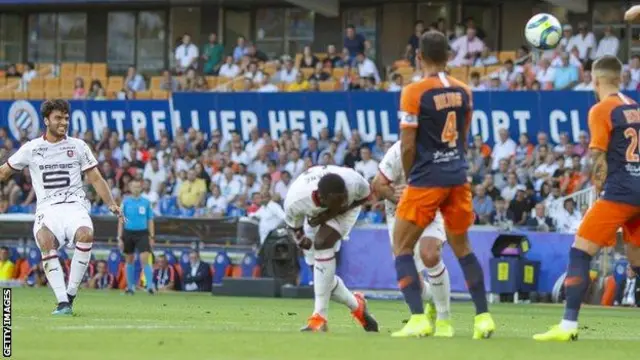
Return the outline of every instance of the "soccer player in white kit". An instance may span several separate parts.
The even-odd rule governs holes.
[[[73,302],[90,260],[93,241],[93,225],[89,215],[90,205],[83,190],[83,174],[112,212],[122,220],[122,214],[119,206],[115,203],[108,185],[97,168],[98,163],[87,144],[82,140],[66,136],[69,123],[70,107],[68,102],[63,100],[52,100],[42,103],[41,111],[46,127],[44,136],[32,140],[25,144],[0,167],[0,181],[7,180],[13,171],[21,171],[28,166],[37,199],[37,204],[33,231],[36,243],[42,254],[43,266],[47,280],[53,290],[58,302],[57,308],[53,311],[54,315],[71,315]],[[67,288],[57,250],[76,241]]]
[[[450,321],[450,283],[449,274],[441,258],[441,248],[446,239],[444,221],[440,212],[438,211],[434,220],[430,225],[426,227],[414,251],[414,260],[418,271],[421,275],[425,269],[429,280],[422,283],[422,299],[428,302],[433,301],[436,311],[429,303],[425,309],[432,319],[437,316],[435,323],[436,330],[434,336],[451,337],[455,334]],[[395,220],[396,205],[406,185],[406,177],[402,168],[401,153],[401,142],[397,141],[387,152],[379,164],[379,170],[372,184],[376,193],[385,199],[386,217],[391,242],[393,245],[393,239]]]
[[[306,262],[313,267],[315,302],[314,312],[301,331],[322,332],[327,331],[327,317],[330,298],[345,305],[350,309],[354,317],[366,331],[378,332],[378,325],[375,319],[368,313],[366,303],[362,294],[351,293],[336,274],[336,252],[340,249],[341,242],[349,233],[357,221],[361,205],[369,201],[371,193],[370,186],[362,176],[352,169],[335,166],[317,166],[309,169],[299,176],[292,184],[284,201],[285,221],[289,230],[299,247],[304,250]]]

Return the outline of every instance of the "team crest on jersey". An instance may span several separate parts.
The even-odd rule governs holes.
[[[72,150],[67,150],[67,156],[71,158],[74,156],[74,151]]]
[[[38,136],[40,128],[38,111],[35,108],[29,101],[21,100],[13,102],[8,111],[7,118],[10,131],[15,139],[20,139],[22,131],[26,131],[26,135],[30,138],[34,138]]]

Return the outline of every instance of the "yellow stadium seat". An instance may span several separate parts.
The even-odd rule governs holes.
[[[0,74],[0,88],[4,87],[6,83],[7,80],[5,76],[3,75],[5,74]]]
[[[36,71],[38,72],[39,76],[45,76],[51,74],[53,70],[54,65],[51,63],[38,63],[40,64],[36,64]]]
[[[13,98],[16,100],[24,100],[28,99],[28,96],[27,92],[17,91],[16,90],[13,94]]]
[[[502,63],[503,63],[508,60],[512,60],[515,61],[517,55],[515,51],[502,51],[498,53],[498,60]]]
[[[31,80],[28,85],[28,89],[36,91],[37,90],[43,90],[44,88],[44,83],[45,85],[44,79],[36,77]]]
[[[152,98],[155,99],[167,99],[169,96],[169,92],[162,90],[156,90],[151,92],[152,94]]]
[[[163,78],[162,76],[155,76],[151,77],[151,84],[150,89],[153,90],[160,90],[160,86],[162,82]]]
[[[58,90],[60,87],[60,79],[56,78],[52,78],[48,79],[45,79],[45,91],[52,90]]]
[[[119,91],[123,89],[124,85],[124,81],[123,77],[115,76],[109,76],[108,79],[107,90],[110,91]]]
[[[303,54],[300,53],[295,55],[295,59],[294,61],[295,67],[299,67],[303,57]]]
[[[321,52],[323,53],[315,53],[314,55],[321,61],[322,61],[328,57],[326,56],[328,56],[326,52]]]
[[[76,76],[86,78],[90,78],[92,75],[92,65],[89,63],[78,63],[76,66]]]
[[[18,90],[20,86],[21,82],[21,78],[8,78],[6,84],[5,83],[5,88],[9,90]]]
[[[151,91],[140,91],[135,93],[135,99],[143,100],[147,100],[152,98],[152,94]]]
[[[320,91],[326,92],[329,91],[335,91],[337,83],[335,81],[331,80],[327,81],[323,81],[319,82]]]
[[[67,91],[68,96],[63,96],[63,91],[57,90],[52,90],[45,91],[45,98],[48,99],[61,99],[59,98],[66,99],[72,99],[73,97],[73,91]]]
[[[9,90],[0,90],[0,100],[13,100],[13,91]]]
[[[238,81],[234,81],[232,85],[232,89],[234,92],[239,91],[244,91],[244,79],[242,79]]]
[[[76,63],[63,63],[60,65],[60,69],[59,76],[62,77],[75,77],[76,69]]]
[[[216,76],[207,76],[206,79],[207,85],[209,89],[215,88],[217,85],[218,81],[218,77]]]
[[[337,79],[341,79],[344,75],[345,73],[345,69],[343,68],[334,68],[333,73],[333,77]]]
[[[20,63],[16,64],[15,65],[17,72],[22,73],[24,72],[25,66],[24,64]]]
[[[314,69],[308,68],[303,68],[299,70],[303,75],[305,79],[309,79],[310,76],[314,73]]]
[[[484,67],[472,67],[468,69],[468,75],[469,77],[471,73],[476,72],[481,76],[484,76],[486,73],[486,68]],[[467,82],[467,77],[465,77],[463,81]]]
[[[450,69],[450,75],[454,78],[466,83],[467,82],[468,72],[468,68],[466,67],[456,67]]]
[[[73,77],[65,77],[60,79],[60,84],[59,88],[63,90],[69,90],[69,89],[73,90],[75,87],[75,80],[77,80]]]
[[[35,91],[30,90],[26,93],[29,99],[38,100],[46,99],[44,90]]]
[[[106,63],[95,63],[91,64],[91,76],[94,78],[106,78],[107,76],[107,67]]]

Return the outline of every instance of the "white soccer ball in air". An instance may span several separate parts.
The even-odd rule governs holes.
[[[540,13],[531,18],[526,25],[524,34],[526,39],[533,47],[544,50],[554,49],[560,42],[562,35],[562,26],[557,18],[552,15],[544,13]]]

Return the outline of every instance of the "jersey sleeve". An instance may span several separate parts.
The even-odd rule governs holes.
[[[300,202],[298,201],[291,204],[285,204],[285,222],[288,227],[295,229],[299,229],[303,227],[304,223],[305,215],[303,210],[304,208]]]
[[[26,167],[28,167],[32,155],[29,143],[27,143],[19,148],[17,152],[15,153],[7,160],[7,164],[12,170],[17,171],[23,170]]]
[[[396,177],[398,169],[398,165],[402,165],[395,155],[396,151],[395,147],[400,145],[394,145],[386,153],[379,164],[378,169],[380,173],[387,181],[387,182],[392,183]]]
[[[80,158],[81,170],[84,172],[98,166],[98,162],[94,156],[92,151],[86,142],[82,141],[81,148]]]
[[[402,89],[400,103],[400,127],[403,128],[407,127],[410,128],[417,128],[418,126],[419,103],[420,99],[415,86],[409,85]]]
[[[371,187],[370,185],[364,177],[359,174],[357,174],[357,179],[355,179],[355,183],[354,196],[355,201],[359,201],[367,198],[372,195],[371,194]]]
[[[588,117],[588,124],[591,137],[589,148],[607,151],[609,145],[612,127],[611,120],[611,108],[604,103],[600,103],[592,108],[589,112]]]

